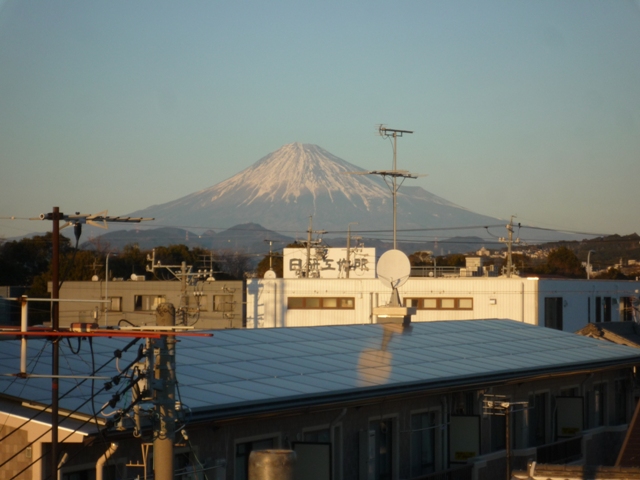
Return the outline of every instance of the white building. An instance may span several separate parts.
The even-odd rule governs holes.
[[[590,323],[628,321],[633,319],[634,312],[633,303],[638,301],[640,282],[628,281],[527,278],[493,278],[489,277],[439,278],[411,278],[398,290],[406,306],[416,306],[418,311],[411,321],[460,320],[502,318],[574,332]],[[249,279],[247,285],[246,328],[359,324],[376,323],[373,308],[388,303],[391,292],[377,279]]]

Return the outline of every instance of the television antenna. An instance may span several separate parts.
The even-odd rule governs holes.
[[[51,320],[51,329],[54,333],[59,331],[59,290],[60,286],[59,275],[60,229],[69,226],[73,226],[76,239],[76,249],[79,242],[83,223],[107,229],[107,222],[132,223],[154,220],[154,218],[130,217],[113,217],[107,216],[107,210],[94,214],[82,214],[78,212],[69,216],[59,211],[59,207],[53,207],[52,212],[40,215],[28,220],[52,220],[52,263]],[[51,471],[56,472],[58,468],[58,415],[59,409],[58,394],[59,384],[58,380],[59,370],[59,342],[53,341],[52,346],[52,399],[51,408],[52,412],[51,439]],[[60,227],[60,221],[67,221],[64,225]]]
[[[387,138],[393,138],[393,164],[391,170],[376,170],[364,172],[345,172],[349,174],[368,175],[378,175],[382,177],[391,192],[393,201],[393,249],[397,250],[397,193],[404,182],[407,178],[415,179],[425,175],[413,174],[405,170],[397,170],[397,138],[403,136],[403,134],[413,134],[413,131],[386,128],[384,125],[378,125],[378,135]],[[398,179],[402,180],[398,184]]]

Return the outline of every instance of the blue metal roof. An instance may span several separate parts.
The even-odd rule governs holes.
[[[572,371],[640,362],[640,350],[551,329],[528,325],[509,320],[472,320],[416,323],[404,333],[399,326],[367,325],[213,331],[214,337],[179,337],[176,349],[177,377],[182,402],[196,413],[229,412],[241,407],[250,407],[254,410],[285,402],[312,403],[332,395],[345,399],[355,396],[359,398],[397,392],[423,390],[501,379],[518,378],[544,373]],[[97,367],[109,363],[97,374],[111,377],[118,374],[115,360],[109,362],[115,351],[129,342],[119,338],[93,338],[93,361],[88,340],[82,340],[79,355],[71,352],[78,348],[77,339],[60,342],[60,375],[88,375],[92,370],[92,362]],[[94,403],[81,404],[92,395],[91,380],[81,384],[81,379],[60,379],[60,408],[80,411],[87,414],[100,409],[124,383],[96,396]],[[46,378],[19,378],[0,375],[0,393],[49,405],[51,398],[51,380]],[[29,344],[29,373],[51,374],[51,345],[43,339],[30,339]],[[20,341],[16,340],[0,341],[0,374],[16,373],[19,368]],[[117,363],[121,370],[135,358],[137,346],[133,346]],[[95,380],[94,392],[104,386],[104,380]],[[117,406],[127,402],[124,397]]]

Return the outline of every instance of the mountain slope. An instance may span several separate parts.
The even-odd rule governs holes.
[[[314,228],[329,230],[346,230],[349,222],[358,222],[358,229],[392,229],[392,201],[389,189],[382,179],[377,176],[348,174],[364,169],[343,160],[315,145],[294,143],[283,146],[234,176],[211,187],[167,203],[132,212],[131,216],[155,217],[158,224],[196,228],[226,228],[241,223],[258,223],[272,230],[302,232],[307,228],[309,215],[313,215]],[[398,228],[451,227],[501,223],[497,219],[477,214],[454,204],[419,187],[403,186],[398,195]]]

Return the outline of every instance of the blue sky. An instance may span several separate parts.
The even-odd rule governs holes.
[[[507,219],[514,213],[523,224],[587,232],[627,234],[640,231],[640,2],[634,1],[343,1],[303,2],[298,1],[176,2],[142,1],[0,1],[0,216],[32,217],[59,205],[63,212],[109,210],[110,215],[120,215],[177,198],[221,182],[286,143],[311,143],[364,168],[390,168],[393,153],[388,142],[375,135],[377,123],[416,132],[398,141],[398,167],[429,175],[411,182],[475,212]],[[10,237],[50,228],[47,223],[0,220],[0,236]]]

